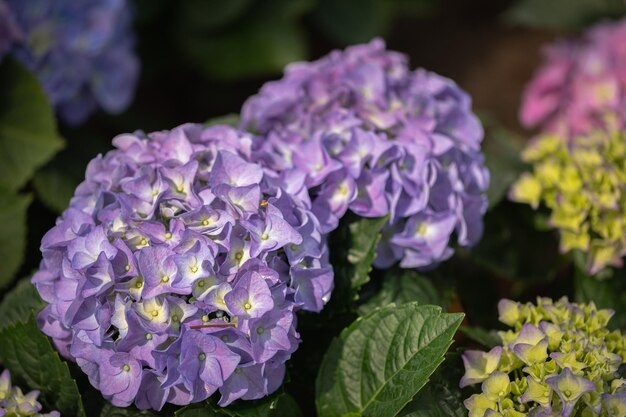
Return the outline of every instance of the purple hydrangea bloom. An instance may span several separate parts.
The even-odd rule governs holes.
[[[34,417],[60,417],[60,413],[56,411],[44,414],[40,413],[42,406],[37,400],[40,391],[34,391],[24,394],[20,388],[12,385],[9,371],[5,369],[0,375],[0,417],[6,416],[25,417],[29,416]]]
[[[375,40],[368,44],[351,47],[344,51],[336,51],[315,62],[288,65],[283,79],[265,84],[259,94],[250,98],[242,109],[242,125],[266,138],[258,151],[265,164],[278,171],[298,169],[306,174],[306,183],[313,200],[313,210],[320,220],[324,233],[331,232],[348,209],[362,217],[390,216],[374,264],[379,267],[388,267],[400,260],[401,267],[428,267],[448,258],[452,253],[450,238],[454,232],[460,245],[474,245],[482,235],[482,218],[487,206],[485,194],[490,179],[480,148],[483,132],[480,122],[472,112],[470,97],[451,80],[421,69],[409,71],[406,56],[385,50],[383,40]]]
[[[15,42],[21,40],[22,36],[21,32],[15,21],[12,13],[7,4],[1,1],[0,2],[0,60],[11,48]]]
[[[0,56],[6,47],[7,38],[5,22],[7,12],[13,17],[12,21],[21,35],[17,40],[13,36],[12,51],[17,59],[36,74],[52,103],[65,121],[71,124],[79,124],[98,107],[110,113],[120,113],[130,104],[139,72],[139,62],[133,51],[134,41],[131,31],[131,19],[130,6],[128,0],[87,0],[78,2],[70,0],[0,0]]]
[[[624,128],[626,120],[625,104],[626,90],[626,20],[614,22],[604,22],[590,28],[580,40],[562,40],[545,48],[545,62],[526,88],[520,111],[520,118],[523,125],[529,128],[539,128],[544,132],[558,134],[567,138],[573,138],[597,128]]]
[[[161,409],[166,402],[181,405],[202,401],[219,390],[221,406],[238,399],[257,399],[277,390],[283,379],[286,362],[299,345],[295,314],[299,310],[319,311],[328,300],[334,283],[325,240],[307,195],[304,175],[279,174],[252,162],[253,137],[226,126],[205,127],[189,124],[165,132],[125,134],[114,138],[116,149],[91,161],[70,205],[42,241],[43,261],[32,281],[48,305],[39,315],[40,326],[65,357],[75,360],[96,388],[117,407],[134,403],[140,408]]]

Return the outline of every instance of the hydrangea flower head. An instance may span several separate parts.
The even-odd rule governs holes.
[[[20,388],[11,384],[11,379],[9,371],[5,369],[0,375],[0,417],[60,417],[60,413],[56,411],[44,414],[40,413],[42,406],[37,400],[40,391],[31,391],[30,393],[24,394]]]
[[[110,113],[122,112],[130,103],[139,72],[139,63],[133,51],[134,40],[131,31],[130,6],[128,0],[89,0],[77,2],[70,0],[0,0],[0,56],[7,48],[7,40],[11,41],[11,51],[17,59],[37,75],[51,102],[65,121],[72,124],[79,124],[98,107]],[[5,36],[7,31],[15,36]]]
[[[375,40],[368,44],[355,46],[342,51],[335,51],[316,62],[290,64],[281,80],[267,83],[260,92],[245,103],[242,113],[243,126],[261,134],[265,139],[259,152],[268,166],[279,171],[297,168],[306,174],[306,184],[313,198],[313,210],[320,219],[324,232],[332,231],[348,209],[362,217],[378,217],[389,215],[389,222],[383,233],[375,265],[386,268],[400,260],[402,267],[428,267],[451,256],[450,237],[455,232],[460,245],[473,245],[482,235],[482,218],[487,206],[485,194],[489,179],[480,148],[483,132],[480,122],[471,110],[471,99],[453,81],[422,69],[410,72],[405,55],[385,50],[382,40]]]
[[[600,128],[617,126],[625,128],[626,116],[625,108],[626,100],[626,20],[601,23],[589,29],[582,39],[561,41],[546,48],[546,62],[529,84],[523,98],[520,114],[522,124],[530,128],[539,127],[542,132],[556,133],[567,139]]]
[[[622,194],[626,191],[626,146],[623,132],[596,130],[574,140],[566,141],[555,135],[540,136],[531,143],[523,153],[522,158],[533,165],[533,172],[523,174],[513,186],[509,195],[513,200],[529,204],[535,208],[542,202],[551,210],[550,224],[559,230],[561,236],[560,245],[562,251],[579,250],[586,254],[588,271],[593,275],[607,265],[620,266],[626,249],[626,217],[626,200]]]
[[[597,309],[594,304],[572,304],[565,298],[555,301],[545,298],[538,298],[536,304],[528,303],[524,304],[502,299],[498,305],[500,321],[513,329],[499,332],[501,346],[494,347],[490,352],[466,351],[463,357],[466,372],[460,383],[460,387],[481,384],[480,392],[469,397],[464,403],[471,417],[505,416],[509,417],[540,416],[570,417],[577,416],[593,416],[610,417],[624,414],[626,410],[626,380],[620,377],[618,369],[626,359],[626,337],[619,331],[609,331],[606,326],[614,311]]]
[[[221,394],[220,405],[224,406],[237,399],[256,399],[275,391],[283,381],[286,362],[299,345],[295,313],[299,310],[319,311],[329,299],[333,284],[333,274],[319,222],[310,209],[303,177],[286,177],[252,163],[250,151],[255,138],[226,126],[205,127],[189,124],[165,132],[125,134],[113,139],[116,149],[91,161],[70,205],[42,241],[43,262],[32,280],[48,305],[39,315],[40,326],[65,357],[75,360],[98,390],[117,407],[135,403],[140,409],[161,409],[166,402],[181,405],[202,401],[218,390]]]

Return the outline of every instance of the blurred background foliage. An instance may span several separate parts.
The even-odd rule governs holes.
[[[99,112],[77,129],[58,123],[34,77],[8,58],[0,63],[0,261],[0,299],[39,265],[39,241],[67,204],[90,159],[110,149],[114,135],[139,129],[146,131],[168,129],[185,122],[201,122],[238,112],[245,99],[256,92],[265,81],[279,77],[284,66],[294,61],[316,59],[331,50],[382,36],[390,48],[409,54],[412,67],[421,66],[451,78],[470,93],[487,130],[484,149],[492,180],[483,241],[470,251],[458,250],[453,258],[432,271],[375,271],[354,281],[358,271],[342,271],[338,275],[337,292],[330,308],[320,315],[303,314],[299,329],[305,342],[290,366],[312,370],[292,375],[286,388],[306,410],[313,410],[313,381],[322,356],[332,337],[356,317],[382,305],[413,300],[438,304],[467,314],[460,343],[489,344],[491,335],[484,328],[497,327],[496,301],[503,296],[527,301],[537,296],[565,296],[617,309],[616,326],[626,326],[626,278],[623,271],[606,271],[603,281],[591,280],[575,269],[576,257],[559,255],[557,235],[545,227],[545,214],[506,200],[507,189],[524,168],[519,159],[519,151],[534,132],[523,132],[516,119],[522,90],[541,61],[541,47],[559,37],[576,34],[580,28],[602,19],[625,15],[626,3],[622,0],[309,0],[134,0],[137,52],[142,63],[141,77],[133,104],[123,115],[113,116]],[[339,248],[355,227],[334,232],[330,244]],[[431,388],[442,394],[441,402],[459,400],[442,382]],[[405,415],[427,415],[415,413],[409,406]],[[339,298],[340,288],[349,295]]]

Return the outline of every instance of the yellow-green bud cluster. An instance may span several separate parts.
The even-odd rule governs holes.
[[[585,136],[567,141],[560,137],[552,135],[541,136],[525,149],[521,157],[533,165],[533,173],[524,173],[513,186],[510,195],[512,200],[529,204],[535,209],[542,202],[551,210],[550,225],[560,230],[562,252],[579,249],[587,254],[588,271],[593,274],[608,265],[621,265],[621,258],[626,252],[626,134],[616,131],[611,132],[597,131]]]
[[[503,345],[495,347],[488,352],[467,350],[463,355],[465,373],[460,383],[461,387],[481,383],[481,392],[468,397],[464,403],[469,412],[469,417],[538,417],[559,416],[563,417],[626,416],[626,381],[619,376],[618,369],[626,359],[626,337],[619,331],[609,331],[606,326],[613,314],[611,310],[599,309],[593,304],[574,304],[563,298],[555,302],[547,298],[538,298],[536,304],[524,304],[504,299],[499,302],[499,320],[513,329],[497,332]]]

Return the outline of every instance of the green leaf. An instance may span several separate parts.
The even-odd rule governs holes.
[[[492,330],[487,330],[481,327],[469,326],[460,326],[460,332],[475,342],[476,342],[489,349],[501,343],[501,341],[496,331]]]
[[[376,255],[376,248],[381,236],[381,230],[388,221],[388,217],[374,218],[349,217],[345,215],[338,228],[330,235],[329,246],[331,250],[331,261],[334,266],[335,280],[335,287],[331,300],[331,305],[335,307],[343,306],[357,298],[357,293],[361,286],[369,281],[369,275],[372,268],[372,263]]]
[[[68,171],[56,166],[48,166],[36,172],[33,181],[33,185],[36,192],[41,201],[49,208],[59,214],[67,208],[77,186],[80,182],[80,180],[71,175]]]
[[[5,58],[0,66],[0,134],[0,186],[14,191],[20,189],[32,176],[36,169],[52,158],[55,153],[63,147],[63,142],[57,132],[55,118],[47,98],[35,77],[11,59]]]
[[[589,25],[602,18],[611,17],[621,17],[626,11],[626,5],[623,0],[520,0],[504,15],[505,20],[510,23],[539,28],[564,29],[579,29]]]
[[[307,55],[307,43],[299,19],[312,5],[311,0],[257,0],[243,16],[222,30],[214,31],[207,28],[189,31],[186,25],[180,32],[180,47],[192,64],[212,77],[227,80],[234,80],[249,77],[276,75],[289,63],[305,59]]]
[[[294,399],[286,393],[282,392],[256,401],[244,401],[236,402],[226,408],[220,409],[224,414],[233,417],[302,417],[302,413]]]
[[[483,267],[499,277],[512,280],[517,287],[513,287],[513,295],[518,294],[532,284],[545,284],[554,278],[556,274],[567,260],[559,256],[558,235],[553,231],[539,231],[535,226],[535,219],[538,214],[527,205],[503,201],[487,213],[484,220],[485,228],[482,240],[468,253],[458,250],[459,255],[467,256],[470,261]],[[478,294],[486,289],[478,287],[474,288]],[[480,302],[480,295],[477,295],[475,300]],[[468,281],[468,285],[475,285]]]
[[[358,319],[334,339],[322,362],[316,383],[316,404],[319,417],[340,417],[350,414],[362,416],[391,417],[397,415],[425,384],[430,376],[443,360],[443,356],[452,342],[453,337],[463,318],[463,314],[444,314],[440,308],[435,306],[419,306],[416,302],[397,306],[391,306],[375,310],[367,316]]]
[[[196,405],[196,404],[185,407],[174,413],[175,417],[223,417],[223,414],[214,410],[213,407],[204,403]]]
[[[372,268],[372,263],[376,256],[376,247],[380,239],[381,235],[380,231],[388,221],[388,216],[378,218],[363,218],[349,225],[351,240],[351,244],[348,250],[347,257],[348,263],[352,266],[348,270],[353,289],[358,289],[363,285],[369,281],[369,274]]]
[[[179,4],[180,16],[180,22],[190,31],[209,31],[218,29],[232,23],[236,18],[240,17],[253,2],[252,0],[219,0],[215,1],[195,0],[186,0]]]
[[[174,416],[181,417],[281,417],[301,417],[302,414],[297,404],[293,398],[281,391],[267,397],[253,401],[237,401],[225,408],[220,407],[209,401],[199,404],[194,404],[184,408],[176,412]]]
[[[604,308],[613,309],[615,313],[608,325],[611,329],[623,329],[626,325],[626,272],[620,270],[606,269],[602,271],[604,279],[600,280],[595,276],[589,276],[585,271],[585,265],[576,264],[574,283],[575,298],[577,302],[584,303],[594,302],[598,308]]]
[[[445,361],[436,371],[431,380],[405,408],[401,412],[398,417],[467,417],[467,411],[463,405],[463,398],[458,385],[462,375],[463,365],[458,354],[452,354],[447,357]]]
[[[33,312],[37,313],[46,305],[41,299],[36,289],[30,281],[30,278],[23,278],[14,289],[7,293],[0,304],[0,328],[13,324],[19,321],[23,321],[30,316]]]
[[[525,170],[526,166],[520,159],[523,141],[516,135],[508,131],[499,125],[489,116],[482,115],[481,118],[486,128],[486,138],[483,145],[483,151],[485,155],[485,164],[490,173],[490,182],[487,194],[490,209],[501,201],[507,194],[510,187]]]
[[[46,336],[40,331],[32,314],[27,322],[20,322],[6,327],[0,330],[0,362],[7,368],[18,385],[41,391],[39,400],[47,410],[57,410],[63,415],[84,417],[85,415],[81,398],[76,384],[70,374],[67,363],[62,361]]]
[[[240,115],[235,113],[230,113],[224,115],[212,118],[206,121],[204,124],[205,127],[208,127],[216,125],[226,125],[236,127],[240,124]]]
[[[106,403],[102,409],[100,413],[100,417],[157,417],[157,414],[153,413],[154,412],[144,410],[144,411],[139,410],[133,407],[127,408],[120,408],[116,407],[109,403]]]
[[[372,0],[320,0],[318,6],[312,16],[312,20],[319,30],[335,42],[344,45],[367,42],[373,38],[384,34],[390,25],[394,10],[392,3],[388,1]]]
[[[12,281],[14,275],[22,264],[26,243],[27,227],[26,229],[27,210],[32,200],[31,195],[19,195],[0,189],[0,224],[2,224],[0,231],[0,258],[3,260],[0,263],[0,288],[4,287]]]
[[[411,302],[416,301],[421,305],[432,304],[441,306],[443,302],[436,289],[428,278],[413,270],[397,270],[396,273],[386,273],[384,278],[383,285],[379,292],[358,308],[359,315],[363,316],[380,307],[384,307],[391,304],[399,305]]]

